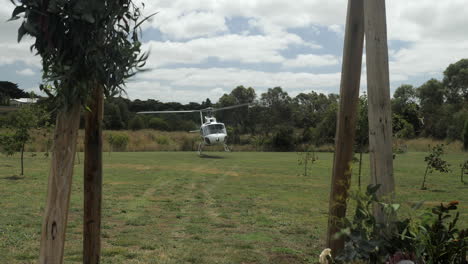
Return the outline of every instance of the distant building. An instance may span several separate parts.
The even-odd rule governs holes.
[[[39,100],[36,98],[20,98],[18,99],[10,99],[10,106],[14,106],[19,107],[26,105],[34,104]]]

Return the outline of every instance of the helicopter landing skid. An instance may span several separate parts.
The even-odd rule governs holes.
[[[206,145],[202,142],[200,142],[198,146],[198,155],[201,156],[202,156],[203,146]],[[227,152],[231,152],[231,150],[226,143],[225,145],[224,143],[224,151]]]
[[[231,152],[231,151],[227,145],[228,144],[224,144],[224,148],[225,152]]]
[[[202,150],[203,144],[201,141],[198,146],[198,155],[201,156],[202,154]]]

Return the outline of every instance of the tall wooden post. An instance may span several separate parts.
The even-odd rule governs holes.
[[[56,121],[56,125],[54,133],[54,144],[52,150],[52,155],[48,186],[47,201],[42,228],[39,262],[41,264],[61,264],[63,260],[65,237],[71,188],[78,131],[79,125],[81,104],[77,103],[58,113]]]
[[[346,202],[351,176],[351,165],[353,153],[353,148],[356,128],[357,110],[359,99],[359,91],[362,61],[364,33],[364,7],[363,0],[349,0],[348,5],[343,57],[340,92],[340,101],[335,142],[335,151],[329,207],[329,214],[327,238],[327,245],[335,254],[343,249],[344,243],[343,239],[334,239],[334,235],[341,230],[341,220],[346,216]]]
[[[97,86],[93,92],[93,96],[89,101],[89,105],[90,111],[86,111],[85,124],[85,142],[84,146],[85,150],[84,171],[84,195],[83,244],[83,264],[98,264],[100,261],[100,253],[101,245],[100,241],[101,219],[102,183],[102,130],[103,108],[103,91],[102,86]]]
[[[385,0],[365,0],[364,8],[365,12],[366,57],[367,71],[368,102],[369,134],[369,146],[370,158],[371,180],[373,184],[382,184],[377,193],[380,198],[392,198],[395,190],[393,171],[392,134],[392,123],[390,93],[387,37],[386,22]],[[384,221],[381,207],[377,207],[374,212],[378,222]]]

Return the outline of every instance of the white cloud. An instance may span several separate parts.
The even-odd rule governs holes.
[[[32,69],[28,68],[26,68],[22,70],[17,70],[16,73],[20,75],[27,76],[31,76],[35,75],[35,73]]]
[[[279,37],[273,36],[251,35],[247,36],[243,35],[230,34],[209,38],[200,38],[184,42],[177,42],[167,41],[163,42],[157,41],[151,41],[146,44],[146,48],[151,49],[151,55],[148,63],[148,67],[160,67],[164,65],[181,63],[182,64],[197,64],[202,62],[209,58],[216,58],[222,61],[226,61],[246,63],[280,63],[286,60],[279,51],[286,50],[291,45],[302,45],[309,46],[312,44],[306,42],[296,34],[289,34]]]
[[[36,56],[30,51],[30,47],[33,43],[32,39],[26,36],[23,39],[20,43],[17,43],[17,33],[21,22],[19,20],[15,21],[11,21],[7,22],[10,17],[14,7],[8,0],[5,4],[0,6],[0,65],[7,65],[12,64],[16,62],[20,62],[24,63],[29,66],[40,67],[40,58]]]
[[[165,102],[180,102],[184,103],[193,102],[200,102],[208,98],[211,100],[216,101],[226,92],[221,88],[207,89],[186,89],[178,87],[173,87],[168,85],[164,85],[159,82],[155,81],[137,81],[128,83],[127,88],[127,92],[131,100],[138,99],[144,99],[153,98],[160,101]]]
[[[338,92],[340,77],[340,73],[319,74],[307,73],[279,72],[279,73],[248,70],[233,68],[210,68],[206,69],[198,68],[179,68],[175,69],[159,69],[143,73],[138,76],[139,81],[128,85],[133,88],[128,90],[129,98],[144,98],[144,96],[157,99],[164,98],[179,98],[179,101],[187,102],[190,101],[200,101],[208,97],[216,101],[224,92],[227,92],[239,85],[249,86],[253,87],[259,91],[276,86],[280,86],[291,92],[318,90],[330,92]],[[141,84],[143,88],[148,85],[153,89],[137,88]],[[181,93],[174,92],[179,90]],[[159,85],[163,83],[166,85]]]
[[[283,66],[291,68],[310,67],[317,67],[337,65],[339,64],[339,58],[333,55],[326,55],[304,54],[300,54],[294,59],[290,59],[283,62]]]
[[[153,24],[157,28],[164,34],[168,35],[170,38],[179,39],[186,39],[190,38],[215,35],[215,34],[227,31],[227,27],[223,16],[210,12],[193,12],[176,17],[170,17],[178,14],[169,10],[168,14],[160,13],[153,19]]]

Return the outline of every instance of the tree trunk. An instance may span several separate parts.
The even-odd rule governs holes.
[[[24,174],[24,150],[25,144],[23,143],[21,147],[21,174],[19,175],[23,176]]]
[[[100,261],[100,251],[101,247],[100,242],[101,216],[102,186],[102,130],[103,108],[103,91],[102,87],[96,87],[93,95],[89,103],[90,111],[86,112],[85,137],[84,179],[84,195],[83,244],[83,264],[98,264]]]
[[[54,144],[52,148],[52,154],[51,165],[48,183],[48,188],[47,199],[42,228],[39,263],[44,264],[61,264],[63,261],[63,254],[67,221],[69,203],[71,191],[71,188],[77,137],[80,118],[80,113],[81,105],[78,103],[69,107],[69,109],[59,112],[57,116],[55,132],[54,133]]]
[[[392,123],[390,93],[388,55],[386,21],[385,0],[364,0],[366,48],[367,80],[368,94],[369,142],[370,164],[372,183],[381,185],[377,193],[378,197],[384,201],[392,200],[394,195],[395,187],[393,172],[392,133]],[[377,206],[374,211],[374,215],[379,223],[384,223],[383,206]]]
[[[427,174],[429,167],[429,165],[427,165],[423,179],[422,186],[421,185],[421,190],[425,190],[426,189],[425,187],[425,183]]]
[[[346,204],[351,177],[351,165],[353,153],[353,149],[356,127],[357,111],[359,99],[359,91],[361,72],[364,34],[363,0],[349,0],[348,5],[342,69],[340,92],[340,103],[338,115],[335,145],[335,152],[329,204],[329,214],[327,236],[327,245],[336,256],[344,247],[344,239],[335,239],[334,235],[342,229],[342,221],[346,214]]]
[[[464,183],[464,172],[465,168],[463,167],[462,166],[461,173],[461,182]]]
[[[362,155],[363,157],[362,148],[360,151],[359,164],[358,179],[358,185],[359,189],[361,188],[361,184],[362,168]]]

